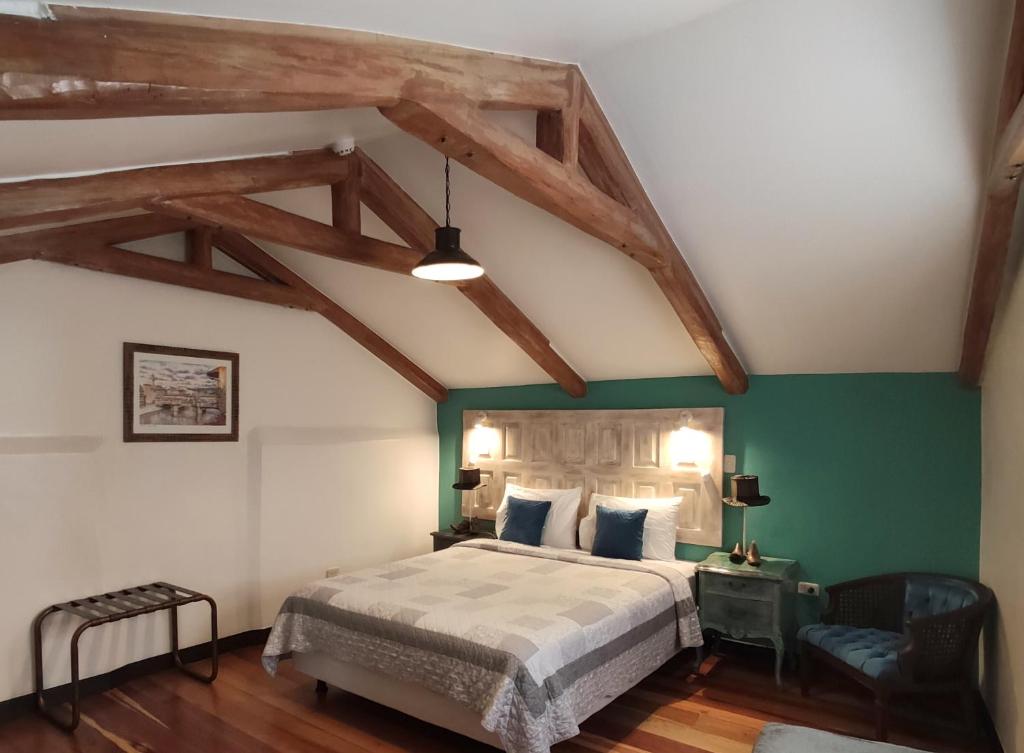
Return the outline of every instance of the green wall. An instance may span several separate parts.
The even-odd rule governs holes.
[[[762,493],[773,497],[770,506],[749,510],[748,527],[764,555],[798,558],[806,578],[824,585],[860,576],[903,570],[939,571],[976,578],[978,573],[980,525],[980,392],[961,388],[952,374],[844,374],[751,376],[749,392],[741,396],[726,395],[713,377],[689,377],[592,382],[586,399],[574,400],[554,385],[451,390],[448,402],[437,406],[440,445],[439,520],[442,527],[460,518],[458,493],[451,489],[460,457],[462,411],[474,409],[624,409],[721,406],[725,408],[724,453],[737,455],[737,471],[759,474]],[[742,520],[737,510],[725,509],[725,549],[740,538]],[[679,544],[677,557],[699,561],[711,548]]]

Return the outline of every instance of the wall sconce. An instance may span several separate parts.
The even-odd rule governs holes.
[[[711,463],[711,436],[706,432],[701,430],[694,422],[692,415],[688,412],[682,412],[677,429],[671,432],[669,439],[669,453],[673,467],[685,465],[695,466],[700,472],[705,474],[709,472]]]
[[[481,459],[490,459],[495,457],[499,444],[499,437],[498,430],[489,424],[486,413],[482,413],[470,433],[468,443],[469,463],[474,464]]]

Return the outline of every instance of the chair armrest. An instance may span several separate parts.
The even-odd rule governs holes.
[[[905,581],[903,577],[887,575],[861,579],[836,584],[827,588],[829,604],[821,617],[826,624],[839,624],[862,628],[873,628],[897,632],[901,630],[902,622]]]
[[[908,620],[905,627],[911,641],[899,652],[899,662],[902,673],[917,682],[966,680],[971,673],[985,610],[972,606],[937,615]]]

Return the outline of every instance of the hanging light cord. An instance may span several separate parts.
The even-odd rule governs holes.
[[[450,227],[450,206],[451,202],[450,179],[450,172],[449,159],[446,155],[445,160],[445,211],[446,227]]]

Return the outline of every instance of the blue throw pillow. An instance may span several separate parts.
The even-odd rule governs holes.
[[[626,510],[619,510],[597,505],[596,510],[596,531],[591,553],[597,556],[621,559],[642,560],[644,525],[648,509]]]
[[[507,503],[507,518],[499,539],[535,546],[540,546],[544,526],[552,501],[531,501],[509,496]]]

